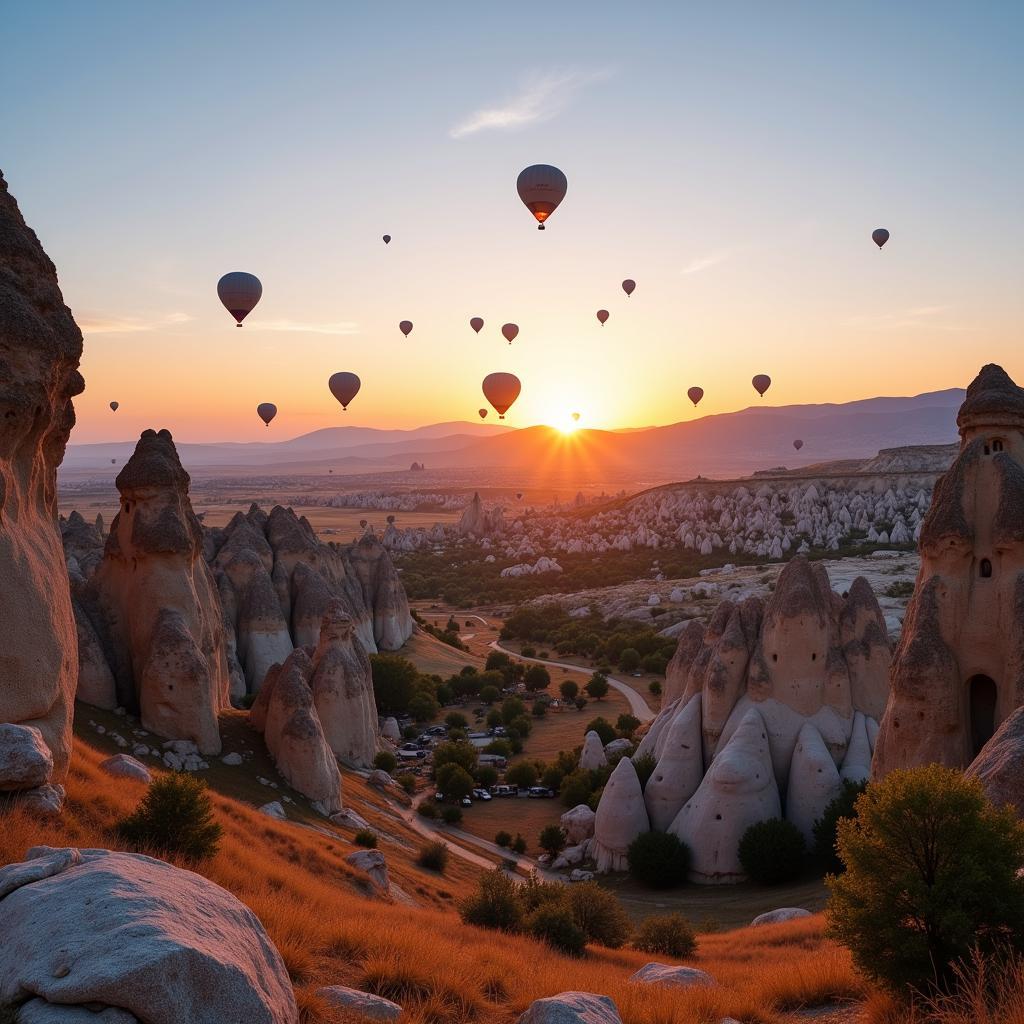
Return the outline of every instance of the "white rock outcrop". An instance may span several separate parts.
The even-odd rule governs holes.
[[[650,826],[641,785],[631,758],[625,757],[619,761],[608,780],[595,817],[594,835],[589,852],[599,872],[620,871],[627,869],[627,852],[630,845],[639,835],[648,831]]]
[[[587,992],[567,991],[553,996],[534,1001],[526,1011],[518,1018],[517,1024],[623,1024],[614,1001],[610,997]]]
[[[599,735],[594,730],[586,732],[579,762],[579,769],[590,771],[601,767],[608,763],[604,746]]]

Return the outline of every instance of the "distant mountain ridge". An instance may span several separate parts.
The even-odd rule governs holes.
[[[922,445],[947,445],[956,441],[955,413],[964,399],[964,389],[949,389],[906,397],[878,397],[850,402],[783,406],[756,406],[669,425],[622,431],[580,429],[570,437],[546,425],[514,429],[498,424],[459,422],[434,424],[413,430],[383,430],[361,427],[329,427],[283,441],[177,445],[183,463],[190,472],[238,474],[248,472],[282,476],[353,472],[385,472],[408,469],[413,461],[426,463],[428,469],[502,468],[530,478],[578,476],[584,479],[633,475],[677,480],[699,475],[718,477],[747,475],[780,464],[792,468],[834,460],[871,458],[883,449]],[[110,467],[110,459],[125,460],[134,448],[134,441],[69,446],[62,472],[77,475]],[[798,454],[792,446],[796,438],[805,442]]]

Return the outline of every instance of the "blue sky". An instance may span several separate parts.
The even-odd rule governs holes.
[[[87,333],[76,441],[109,439],[163,424],[187,439],[267,437],[253,410],[258,401],[278,402],[280,437],[342,421],[324,382],[335,369],[359,372],[365,385],[344,422],[396,427],[474,415],[484,373],[510,369],[525,388],[510,423],[551,422],[581,408],[584,425],[612,427],[688,419],[687,386],[706,388],[700,414],[750,405],[752,373],[772,373],[768,402],[834,401],[966,384],[982,361],[999,360],[1021,378],[1024,145],[1024,7],[1018,4],[469,4],[7,3],[0,83],[0,167],[59,270],[66,297]],[[535,162],[556,163],[569,177],[568,197],[541,235],[514,194],[517,172]],[[261,276],[265,298],[240,332],[214,296],[219,274],[239,268]],[[504,346],[497,329],[508,319],[522,327],[515,347]],[[893,234],[882,254],[870,244],[870,230],[884,224]],[[627,275],[639,283],[628,302],[617,285]],[[479,338],[466,323],[477,313],[488,323]],[[417,325],[407,342],[396,327],[406,317]],[[593,318],[599,306],[612,312],[606,329]],[[122,402],[115,428],[106,402]]]

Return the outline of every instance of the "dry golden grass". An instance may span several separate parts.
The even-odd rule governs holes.
[[[475,869],[453,857],[445,877],[418,869],[414,864],[417,841],[385,814],[380,797],[346,777],[347,799],[365,801],[358,809],[390,821],[397,839],[382,843],[394,879],[421,905],[415,907],[369,897],[360,878],[343,861],[354,848],[347,840],[293,823],[273,821],[233,799],[213,793],[214,804],[225,834],[218,855],[197,869],[232,892],[255,911],[278,946],[295,984],[304,1022],[311,1024],[340,1024],[357,1019],[326,1008],[314,993],[321,984],[350,984],[395,999],[407,1007],[409,1024],[507,1024],[536,999],[569,989],[606,993],[614,999],[626,1024],[667,1024],[684,1021],[715,1022],[728,1015],[749,1024],[777,1024],[788,1009],[864,995],[846,952],[823,939],[821,918],[702,937],[695,962],[720,982],[714,989],[674,990],[628,984],[629,976],[652,957],[630,950],[593,949],[584,960],[566,958],[531,939],[465,927],[448,907],[471,884]],[[64,816],[47,824],[18,811],[5,816],[0,834],[0,864],[20,860],[28,847],[39,844],[119,847],[112,823],[134,808],[144,791],[143,784],[107,777],[98,767],[103,755],[79,739],[75,750]]]

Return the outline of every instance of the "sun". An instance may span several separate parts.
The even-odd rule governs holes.
[[[551,420],[551,425],[560,432],[563,436],[569,436],[575,433],[579,428],[580,413],[571,412],[561,412],[554,415]]]

